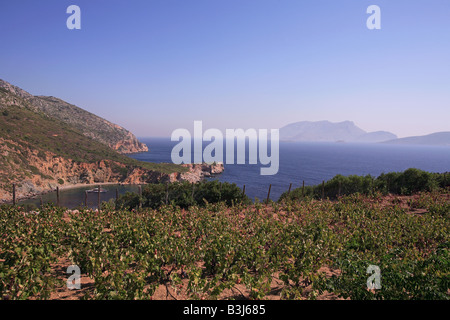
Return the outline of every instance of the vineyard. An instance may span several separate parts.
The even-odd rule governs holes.
[[[432,192],[422,192],[407,196],[384,195],[377,193],[370,195],[355,194],[341,197],[334,201],[308,198],[256,204],[218,202],[184,208],[172,204],[134,210],[116,209],[105,206],[100,212],[89,210],[69,211],[51,206],[27,213],[19,207],[3,206],[0,210],[0,297],[4,299],[389,299],[449,299],[450,269],[449,249],[450,245],[450,192],[441,190]],[[66,282],[69,276],[66,272],[69,265],[77,265],[81,271],[81,290],[68,290]],[[367,268],[371,265],[379,266],[381,273],[381,289],[367,289]]]

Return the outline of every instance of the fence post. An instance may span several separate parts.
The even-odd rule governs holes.
[[[13,206],[16,206],[16,184],[13,184]]]
[[[267,204],[269,203],[269,199],[271,190],[271,185],[270,183],[268,193],[266,201],[266,205]]]
[[[142,187],[143,186],[139,185],[139,208],[140,210],[142,207]]]
[[[324,200],[325,196],[324,186],[325,182],[324,180],[322,183],[322,200]]]
[[[290,183],[289,189],[288,192],[288,196],[290,194],[292,186],[292,183]]]
[[[389,187],[389,177],[387,180],[387,194],[391,193],[390,192]]]
[[[59,188],[58,186],[56,190],[57,196],[57,207],[61,206],[60,205],[60,197]]]
[[[165,200],[165,204],[168,205],[168,197],[169,193],[168,188],[169,188],[169,184],[170,183],[166,182],[166,193]]]
[[[304,197],[305,189],[305,182],[303,179],[302,188],[302,197]]]
[[[338,197],[342,196],[341,195],[341,181],[339,181],[338,193]]]
[[[372,183],[371,184],[371,189],[373,195],[374,193],[374,178],[372,177],[371,179]]]
[[[101,209],[101,198],[100,200],[101,188],[99,184],[98,189],[98,213],[100,213]]]
[[[244,196],[245,195],[246,187],[244,183],[243,188],[242,196]]]

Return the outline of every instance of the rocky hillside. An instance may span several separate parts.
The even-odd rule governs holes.
[[[200,165],[181,166],[172,164],[158,164],[137,161],[119,153],[108,146],[84,134],[68,122],[50,117],[33,103],[25,92],[8,90],[0,87],[0,202],[10,201],[12,197],[12,184],[16,182],[18,198],[28,197],[43,192],[53,190],[58,186],[70,186],[79,184],[108,183],[143,184],[147,183],[185,180],[195,182],[212,173],[217,173],[222,171],[224,166]],[[116,146],[123,142],[117,140]]]
[[[25,104],[31,110],[42,113],[53,119],[59,120],[71,126],[86,136],[91,138],[108,146],[121,153],[132,153],[148,151],[148,147],[144,144],[138,141],[136,137],[129,131],[121,127],[76,106],[54,97],[38,96],[34,96],[18,87],[14,86],[7,82],[0,79],[0,90],[7,94],[1,97],[0,103],[5,106],[21,105]],[[17,104],[16,98],[22,99],[21,103]]]

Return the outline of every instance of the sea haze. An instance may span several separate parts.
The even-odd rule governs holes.
[[[249,165],[225,164],[225,171],[214,179],[224,182],[236,183],[241,188],[246,184],[246,194],[252,198],[266,199],[270,183],[272,185],[270,199],[277,200],[281,194],[289,188],[289,184],[293,183],[293,188],[299,187],[304,180],[306,185],[320,184],[323,180],[328,180],[338,174],[347,175],[365,175],[370,174],[374,176],[393,171],[403,171],[409,168],[416,168],[432,172],[450,172],[450,147],[375,144],[299,142],[280,142],[280,165],[278,173],[272,176],[260,176],[260,165]],[[134,159],[151,162],[171,162],[171,149],[179,142],[173,142],[168,138],[142,138],[139,140],[148,145],[150,151],[129,155]],[[204,143],[203,148],[208,144]]]

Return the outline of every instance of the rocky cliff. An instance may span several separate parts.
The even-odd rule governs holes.
[[[224,171],[224,167],[223,163],[218,163],[208,164],[205,163],[201,164],[187,164],[181,165],[189,170],[184,173],[177,173],[173,175],[174,179],[178,181],[182,181],[197,182],[207,177],[211,177],[221,173]]]
[[[90,163],[80,162],[64,158],[48,151],[44,152],[29,148],[17,148],[18,144],[13,141],[7,141],[0,138],[0,155],[7,158],[12,152],[20,156],[26,156],[31,172],[22,179],[16,181],[16,193],[17,199],[30,197],[53,190],[57,187],[62,187],[90,184],[112,183],[123,184],[141,184],[182,181],[197,182],[205,178],[223,172],[223,164],[197,164],[183,165],[185,172],[164,173],[137,166],[130,166],[116,161],[106,160]],[[0,203],[12,201],[12,183],[7,183],[0,187]],[[6,171],[4,166],[0,166],[0,176],[7,175],[11,172],[19,172],[23,170],[21,164],[13,162]]]

